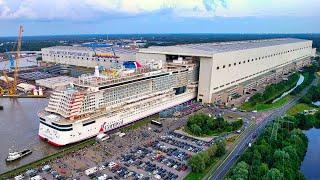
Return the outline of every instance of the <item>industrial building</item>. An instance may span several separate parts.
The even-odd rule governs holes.
[[[42,55],[42,61],[44,62],[58,64],[62,64],[93,68],[96,66],[102,66],[106,68],[110,67],[115,63],[126,61],[130,61],[135,60],[135,55],[137,51],[136,49],[128,49],[116,47],[103,47],[95,48],[75,46],[55,46],[41,49]]]
[[[51,89],[55,89],[60,87],[65,86],[75,81],[78,78],[75,78],[67,76],[57,76],[59,77],[55,77],[49,78],[36,80],[35,82],[37,86],[39,86]]]
[[[31,92],[35,89],[36,89],[36,86],[35,86],[31,84],[23,83],[21,83],[17,85],[17,89],[22,92],[26,93]]]
[[[34,81],[40,79],[49,78],[55,76],[53,75],[45,72],[37,71],[32,71],[34,72],[29,72],[21,73],[19,74],[19,78],[25,80],[30,81]]]
[[[240,41],[216,43],[190,44],[171,46],[151,47],[144,49],[140,49],[136,56],[137,60],[144,64],[152,62],[162,61],[162,64],[178,61],[196,60],[200,64],[197,100],[201,102],[206,103],[212,103],[216,102],[227,103],[232,100],[234,94],[242,95],[250,89],[264,83],[268,83],[270,79],[273,79],[289,72],[294,71],[310,63],[310,58],[315,56],[316,49],[312,48],[312,41],[308,40],[289,38],[281,39],[254,40],[246,41]]]

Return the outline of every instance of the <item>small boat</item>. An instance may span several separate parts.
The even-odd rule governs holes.
[[[32,151],[28,149],[24,149],[24,150],[17,152],[18,151],[14,152],[9,152],[9,154],[5,161],[8,162],[10,162],[23,158],[23,157],[28,155],[32,153]]]

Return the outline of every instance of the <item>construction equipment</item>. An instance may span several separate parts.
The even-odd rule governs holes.
[[[7,85],[8,87],[8,91],[10,96],[14,96],[16,95],[18,80],[19,64],[20,54],[22,39],[23,27],[24,26],[20,25],[19,30],[19,32],[17,40],[17,45],[16,49],[15,62],[13,76],[14,81],[10,81],[6,71],[4,70],[3,69],[3,74],[6,80]],[[13,58],[12,55],[7,53],[7,55],[10,61],[10,57]]]
[[[10,73],[14,68],[15,62],[13,56],[9,53],[7,49],[6,48],[6,52],[5,53],[9,61],[9,68],[8,69]]]
[[[0,95],[2,95],[6,92],[5,91],[1,86],[0,88]]]

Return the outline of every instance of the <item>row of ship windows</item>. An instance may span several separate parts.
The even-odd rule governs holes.
[[[287,63],[283,63],[276,66],[275,67],[264,70],[250,75],[242,78],[240,79],[238,79],[234,81],[228,83],[224,85],[218,86],[220,87],[216,87],[212,90],[218,90],[216,89],[223,88],[225,86],[227,86],[231,84],[233,84],[240,81],[251,77],[259,74],[264,73],[280,66],[291,63],[289,62],[285,62]]]
[[[265,56],[255,58],[251,59],[250,61],[250,59],[246,61],[245,60],[243,61],[239,61],[238,63],[239,65],[243,63],[244,65],[247,61],[249,63],[251,60],[251,62],[264,59],[264,58],[268,58],[280,55],[287,54],[287,53],[296,51],[308,48],[311,48],[311,46],[307,46],[309,47],[297,48],[299,49],[293,49],[279,53],[277,53]],[[228,66],[224,65],[223,64],[222,68],[226,68]],[[218,70],[221,68],[218,66],[215,68]],[[237,65],[236,61],[233,65],[236,66]],[[228,67],[231,67],[232,65],[232,64],[229,64]]]

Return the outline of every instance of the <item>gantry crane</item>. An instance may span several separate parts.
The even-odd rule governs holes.
[[[3,74],[5,78],[8,87],[8,91],[10,96],[14,96],[16,95],[18,79],[19,65],[20,54],[21,48],[22,39],[23,27],[24,26],[20,25],[19,30],[19,32],[17,40],[16,54],[15,59],[15,64],[13,72],[13,81],[10,81],[10,80],[5,70],[3,70]]]

